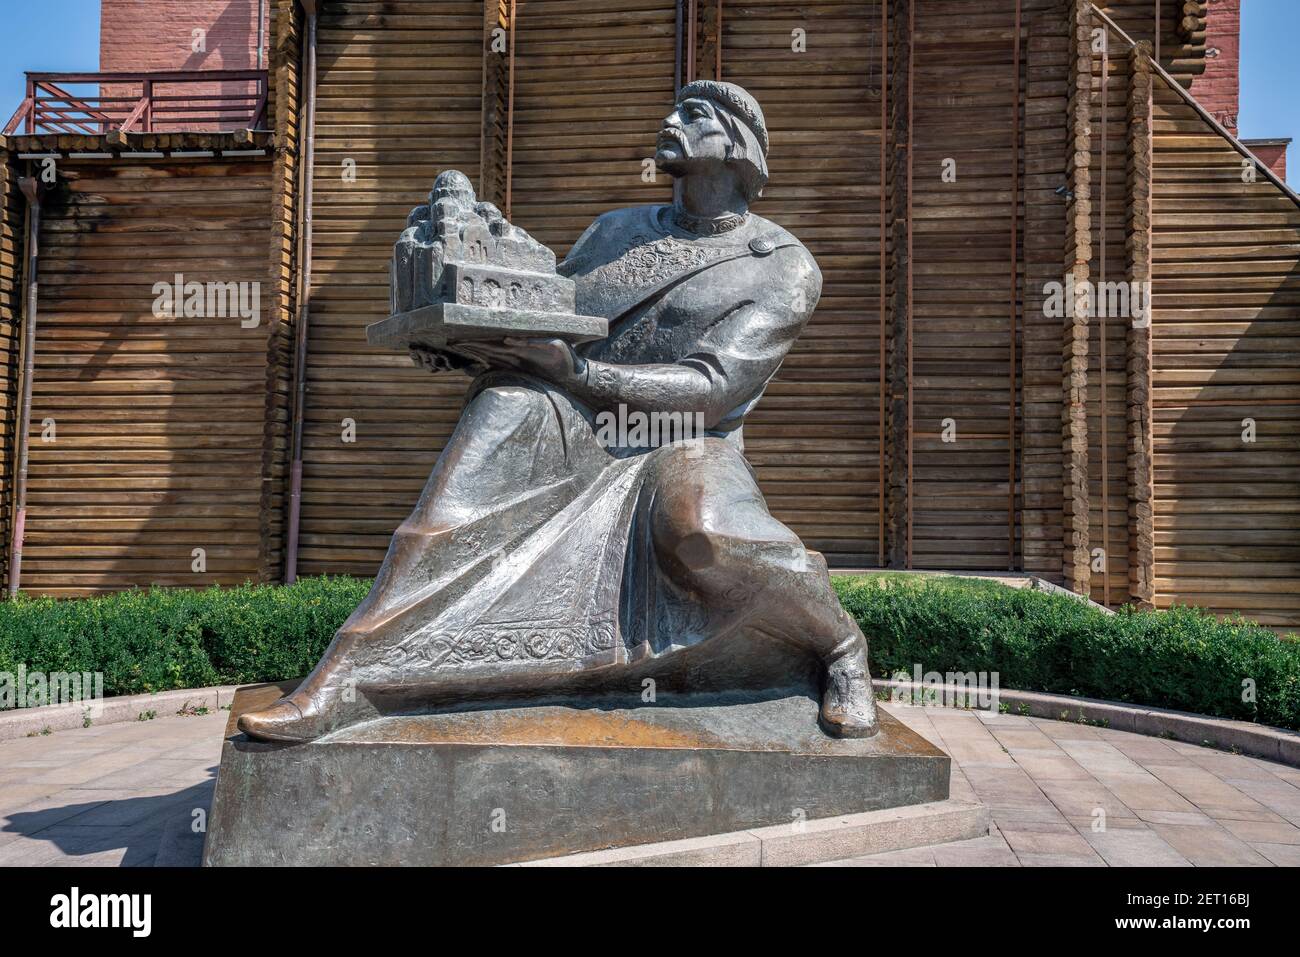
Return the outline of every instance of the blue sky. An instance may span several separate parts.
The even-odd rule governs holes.
[[[99,64],[99,0],[0,0],[0,16],[3,27],[0,31],[0,115],[0,130],[25,97],[25,72],[48,72],[97,71]]]
[[[1300,35],[1300,0],[1243,0],[1242,93],[1239,116],[1240,134],[1243,138],[1288,137],[1295,139],[1290,157],[1291,183],[1300,182],[1300,56],[1295,48],[1295,38]],[[23,71],[95,70],[98,66],[99,0],[0,0],[5,29],[0,34],[0,122],[4,123],[21,102],[24,92]]]
[[[1296,48],[1296,39],[1300,34],[1300,3],[1295,0],[1243,0],[1242,33],[1241,102],[1238,119],[1240,136],[1245,139],[1287,137],[1295,139],[1288,154],[1288,180],[1293,186],[1300,181],[1300,52]]]

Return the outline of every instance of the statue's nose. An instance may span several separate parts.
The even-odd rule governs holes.
[[[677,111],[674,111],[666,116],[663,121],[663,126],[672,128],[681,129],[682,127]]]

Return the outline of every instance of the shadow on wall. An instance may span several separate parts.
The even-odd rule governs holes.
[[[247,70],[258,69],[258,10],[261,5],[269,24],[271,0],[152,0],[146,5],[133,0],[102,0],[101,70],[105,72]],[[159,83],[154,92],[159,97],[183,95],[249,95],[257,92],[255,83],[234,81],[177,87]],[[102,96],[138,97],[142,92],[140,84],[104,84]],[[211,110],[212,104],[183,100],[159,104],[160,109],[183,107]],[[154,127],[160,130],[179,128],[180,123],[167,124],[165,113],[155,112]],[[184,124],[187,130],[217,131],[218,125]]]
[[[1269,627],[1293,630],[1300,619],[1300,389],[1300,205],[1247,161],[1185,103],[1159,98],[1170,119],[1156,127],[1154,234],[1153,384],[1157,606],[1192,603],[1224,616],[1238,612]]]

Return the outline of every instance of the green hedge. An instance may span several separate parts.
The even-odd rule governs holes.
[[[1222,622],[1196,609],[1107,615],[1075,599],[964,578],[885,575],[835,579],[836,591],[870,638],[873,675],[880,677],[903,671],[997,672],[1001,687],[1103,698],[1249,720],[1300,730],[1300,644],[1243,621]],[[369,581],[346,578],[313,578],[288,586],[247,586],[199,591],[156,589],[78,600],[29,599],[0,602],[0,672],[15,673],[20,663],[30,671],[103,672],[105,695],[288,679],[308,673],[334,633],[368,591]],[[1256,701],[1242,702],[1242,680],[1255,681]]]
[[[19,598],[11,602],[0,602],[0,671],[15,673],[20,662],[30,671],[104,672],[104,695],[123,695],[164,690],[289,679],[306,674],[314,666],[336,630],[368,592],[369,581],[346,578],[303,579],[291,586],[253,585],[197,591],[157,588],[75,600]]]
[[[858,620],[870,642],[872,672],[877,678],[920,667],[923,672],[997,672],[1000,687],[1109,699],[1251,721],[1300,730],[1300,643],[1243,620],[1221,621],[1193,607],[1147,613],[1124,610],[1112,616],[1074,598],[965,578],[881,575],[836,579],[835,586],[845,607]],[[1242,701],[1244,680],[1255,682],[1255,702]]]

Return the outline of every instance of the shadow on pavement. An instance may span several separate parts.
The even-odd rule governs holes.
[[[0,835],[18,834],[27,841],[0,841],[0,863],[8,865],[85,865],[110,862],[95,857],[112,857],[121,851],[119,866],[199,866],[204,833],[193,829],[197,820],[204,829],[214,789],[217,766],[208,768],[210,779],[166,795],[144,795],[105,801],[88,801],[6,814]],[[196,818],[195,809],[203,810]]]

